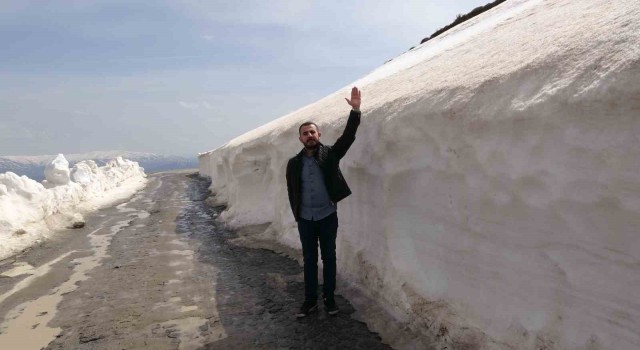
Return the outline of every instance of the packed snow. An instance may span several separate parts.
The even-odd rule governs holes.
[[[103,207],[130,196],[146,185],[146,176],[143,169],[135,162],[118,157],[100,168],[93,160],[77,162],[70,170],[69,163],[61,153],[56,158],[50,161],[45,168],[45,179],[41,184],[25,176],[19,176],[11,172],[0,174],[0,259],[5,258],[44,239],[53,231],[61,228],[83,225],[83,214],[98,208]]]
[[[306,120],[317,121],[325,144],[332,144],[342,131],[349,111],[344,99],[354,84],[363,90],[362,119],[355,143],[340,164],[354,194],[339,204],[338,262],[340,278],[363,289],[412,329],[432,336],[435,348],[450,346],[490,349],[640,349],[640,53],[640,2],[633,0],[606,1],[602,0],[510,0],[403,54],[362,79],[310,105],[245,134],[215,150],[200,154],[200,173],[211,177],[215,198],[229,207],[220,217],[233,227],[271,223],[260,236],[300,249],[299,238],[286,193],[285,168],[287,160],[301,149],[296,128]]]

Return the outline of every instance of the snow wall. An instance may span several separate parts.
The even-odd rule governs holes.
[[[525,1],[511,0],[390,61],[358,81],[310,105],[245,134],[215,150],[199,155],[200,173],[213,178],[211,187],[218,201],[229,204],[221,217],[234,227],[272,223],[261,236],[300,249],[296,225],[288,204],[285,179],[285,162],[302,148],[296,135],[299,124],[310,119],[318,123],[324,144],[333,144],[346,123],[348,108],[344,100],[353,84],[361,88],[363,118],[354,144],[340,165],[354,194],[339,203],[338,265],[340,277],[362,288],[412,328],[434,336],[434,348],[497,349],[640,349],[640,83],[640,2],[635,0]]]
[[[41,183],[24,176],[19,176],[11,172],[0,174],[0,259],[3,259],[46,238],[53,230],[84,224],[83,213],[111,204],[115,201],[129,197],[146,184],[144,169],[135,162],[118,157],[100,168],[93,160],[77,162],[70,170],[68,162],[61,153],[47,165],[45,171],[46,180]]]

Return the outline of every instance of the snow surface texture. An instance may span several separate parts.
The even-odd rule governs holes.
[[[354,194],[339,204],[338,264],[340,276],[367,291],[409,326],[433,336],[438,347],[460,348],[575,349],[640,349],[640,101],[640,1],[510,0],[389,62],[353,84],[362,89],[363,115],[356,141],[340,164]],[[272,223],[260,237],[300,248],[298,234],[286,194],[285,172],[286,160],[301,149],[296,128],[306,120],[317,121],[325,144],[332,144],[343,130],[348,112],[344,99],[351,85],[331,95],[239,137],[213,151],[200,154],[200,173],[212,177],[212,192],[229,207],[222,217],[232,226]]]
[[[64,185],[68,184],[70,180],[70,174],[69,163],[61,153],[56,158],[49,163],[45,168],[45,178],[48,184],[53,186]]]
[[[0,259],[5,258],[45,238],[52,230],[64,227],[83,220],[82,214],[95,209],[112,203],[117,200],[128,197],[146,184],[144,169],[136,163],[119,157],[109,162],[104,167],[98,167],[94,161],[81,161],[70,170],[67,161],[61,153],[45,169],[46,180],[41,184],[25,176],[20,177],[11,172],[0,174]]]

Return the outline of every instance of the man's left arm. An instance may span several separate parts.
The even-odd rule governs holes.
[[[346,125],[342,135],[337,140],[333,146],[332,149],[337,159],[341,159],[346,153],[355,140],[356,131],[360,123],[361,114],[360,110],[361,98],[361,92],[355,87],[353,87],[351,93],[351,99],[344,98],[352,108]]]

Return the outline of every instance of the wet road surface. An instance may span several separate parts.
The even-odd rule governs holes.
[[[209,182],[193,173],[173,172],[151,175],[147,186],[128,201],[90,215],[84,228],[59,232],[52,239],[17,256],[0,262],[0,349],[286,349],[388,349],[377,334],[370,332],[367,325],[350,317],[355,310],[346,299],[336,296],[340,313],[334,317],[325,314],[321,302],[318,312],[300,320],[294,316],[303,299],[302,269],[296,261],[268,250],[239,246],[229,242],[237,235],[214,221],[222,209],[205,204]]]

